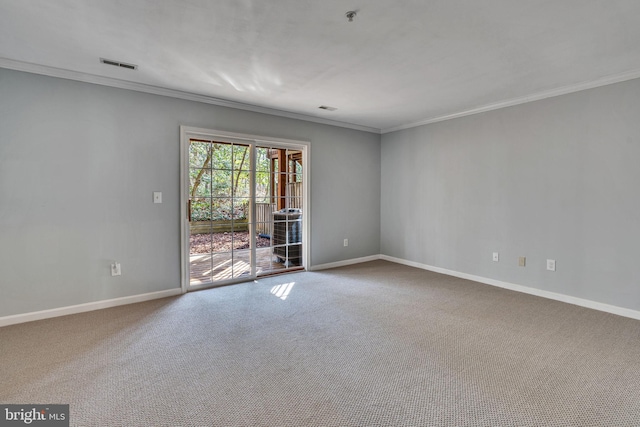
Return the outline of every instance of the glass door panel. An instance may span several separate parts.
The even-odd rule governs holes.
[[[257,150],[256,163],[256,219],[257,241],[258,275],[262,275],[302,268],[302,166],[302,152],[298,150],[292,150],[274,146],[258,146]]]

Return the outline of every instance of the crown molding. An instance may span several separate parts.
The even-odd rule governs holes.
[[[377,134],[384,134],[491,111],[590,89],[640,78],[640,69],[632,70],[627,72],[606,76],[592,80],[493,103],[449,114],[427,118],[419,121],[382,129],[333,120],[265,107],[248,104],[187,92],[134,82],[30,63],[8,59],[0,57],[0,68],[4,68],[36,74],[106,86],[192,101],[276,116],[322,124],[357,130]]]
[[[187,92],[134,82],[58,68],[8,59],[0,57],[0,68],[4,68],[19,71],[94,84],[152,94],[237,109],[270,115],[340,127],[378,134],[382,133],[381,129],[317,117],[276,109],[248,104]]]
[[[595,88],[612,84],[640,78],[640,69],[636,69],[628,72],[611,75],[588,81],[561,87],[524,96],[476,107],[468,110],[430,118],[419,121],[393,127],[382,129],[380,134],[384,134],[434,123],[486,112],[549,98]]]

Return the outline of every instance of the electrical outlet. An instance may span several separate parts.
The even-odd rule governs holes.
[[[347,247],[349,243],[348,239],[344,239],[343,243],[344,247]]]
[[[497,252],[493,252],[493,261],[495,262],[499,262],[499,253]]]
[[[555,271],[556,269],[556,261],[551,259],[547,259],[547,270],[551,271]]]
[[[526,257],[519,257],[518,260],[518,266],[523,267],[527,266],[526,265]]]
[[[116,262],[115,262],[111,264],[111,276],[120,276],[121,274],[121,267],[120,263]]]

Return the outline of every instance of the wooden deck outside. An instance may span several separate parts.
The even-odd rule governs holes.
[[[190,255],[190,285],[210,284],[220,281],[251,276],[250,259],[250,250],[237,250],[233,252],[233,259],[231,253],[203,254],[194,254]],[[277,258],[272,252],[272,248],[269,247],[265,248],[256,248],[256,254],[257,260],[256,265],[257,275],[289,271],[303,268],[299,266],[287,267],[281,262],[277,262]]]

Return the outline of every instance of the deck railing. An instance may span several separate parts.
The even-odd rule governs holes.
[[[273,228],[273,213],[276,209],[276,205],[269,203],[256,203],[256,230],[258,234],[262,234],[266,235],[271,236]]]
[[[286,208],[302,208],[302,191],[303,187],[302,186],[302,182],[297,182],[293,183],[287,183],[286,192]]]
[[[271,236],[273,229],[273,212],[277,210],[277,205],[274,203],[256,203],[256,229],[257,233]],[[302,196],[302,182],[297,182],[295,183],[288,183],[286,187],[286,195],[285,204],[286,208],[294,208],[299,209],[303,207],[302,204],[303,197]]]

